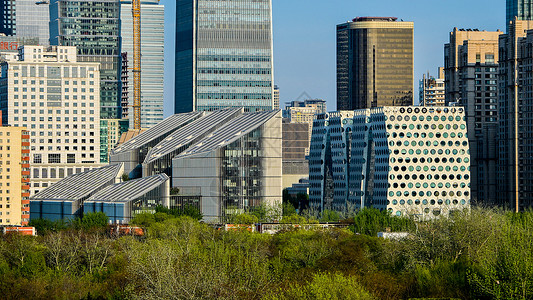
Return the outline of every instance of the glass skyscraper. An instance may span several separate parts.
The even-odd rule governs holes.
[[[0,16],[0,32],[8,36],[16,36],[22,38],[39,38],[39,44],[44,45],[49,45],[49,7],[47,1],[25,0],[0,0],[0,8],[3,12]]]
[[[50,41],[51,45],[76,46],[78,51],[78,62],[99,62],[101,66],[101,105],[100,116],[104,119],[116,119],[121,117],[121,107],[120,103],[121,97],[120,77],[121,67],[120,34],[120,4],[118,0],[87,0],[81,1],[53,0],[50,5]]]
[[[198,110],[213,110],[226,107],[244,107],[248,111],[273,110],[273,55],[272,32],[272,15],[271,0],[229,0],[225,1],[205,0],[177,0],[176,8],[175,105],[176,113]]]
[[[413,22],[396,22],[397,18],[383,17],[359,17],[350,22],[337,25],[337,110],[351,110],[384,106],[407,106],[413,104]]]
[[[159,0],[141,0],[141,51],[142,55],[141,66],[141,128],[150,128],[163,120],[164,54],[164,5],[158,5]],[[127,54],[131,62],[133,59],[133,33],[132,6],[130,0],[123,0],[121,3],[121,24],[122,52]],[[128,68],[129,85],[133,87],[133,75],[132,68]],[[129,93],[129,106],[133,106],[133,93]],[[129,113],[128,117],[130,120],[131,127],[133,127],[133,113]]]
[[[533,14],[533,5],[532,0],[506,0],[506,26],[508,26],[510,22],[516,17],[518,17],[518,20],[532,20]]]

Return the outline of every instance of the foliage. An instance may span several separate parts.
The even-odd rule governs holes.
[[[104,229],[107,227],[109,219],[104,212],[92,212],[90,213],[85,213],[81,218],[77,218],[72,221],[73,227],[77,229],[89,230],[93,230]]]
[[[122,176],[122,181],[125,182],[130,180],[129,175],[127,173],[123,173]]]
[[[367,300],[376,299],[360,285],[357,278],[353,276],[345,276],[342,274],[315,274],[312,280],[304,285],[298,284],[291,284],[288,289],[281,289],[267,296],[265,299],[280,300],[285,299],[289,300],[296,299],[329,299],[333,300],[340,299]]]
[[[28,225],[28,226],[35,227],[38,234],[41,235],[45,235],[52,232],[56,232],[67,229],[69,227],[68,223],[61,219],[53,221],[48,219],[31,219]]]
[[[0,294],[3,299],[533,299],[533,211],[515,214],[495,209],[474,208],[451,217],[421,222],[398,218],[376,210],[364,209],[354,217],[354,230],[340,229],[305,230],[302,224],[299,229],[281,231],[274,235],[237,231],[221,231],[170,210],[159,208],[155,211],[136,215],[134,221],[146,228],[146,236],[141,239],[130,236],[113,237],[96,228],[108,222],[99,214],[90,214],[69,224],[32,219],[32,224],[41,228],[38,237],[10,235],[0,237]],[[317,217],[316,211],[307,208],[301,216],[292,211],[284,216],[283,222],[306,224]],[[248,224],[259,222],[259,216],[269,219],[267,207],[257,211],[233,216],[235,223]],[[409,231],[408,239],[388,240],[376,237],[375,233],[388,227],[395,231]],[[325,212],[323,218],[334,219],[334,214]]]
[[[403,231],[412,231],[415,227],[415,223],[410,219],[403,217],[394,217],[389,212],[380,210],[373,208],[364,208],[355,216],[354,229],[358,233],[374,236],[379,232],[385,231],[386,228],[390,228],[392,232]]]

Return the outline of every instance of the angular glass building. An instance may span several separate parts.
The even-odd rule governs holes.
[[[23,0],[0,0],[0,6],[2,13],[0,16],[0,32],[8,36],[16,36],[20,38],[39,38],[39,45],[49,45],[49,7],[47,1]]]
[[[532,20],[533,14],[533,4],[531,0],[506,0],[506,26],[516,17],[520,20]]]
[[[141,51],[142,55],[141,66],[141,128],[149,128],[157,124],[163,120],[163,98],[164,76],[164,5],[158,5],[159,0],[143,0],[141,3]],[[123,0],[121,3],[121,24],[122,52],[126,54],[132,62],[133,58],[133,32],[132,5],[130,0]],[[128,68],[128,76],[131,86],[133,86],[132,80],[133,76],[132,68]],[[128,98],[129,106],[133,106],[133,94],[131,91]],[[130,120],[131,127],[133,127],[133,112],[127,116]]]
[[[227,107],[245,107],[245,111],[273,110],[273,57],[271,0],[233,0],[223,1],[201,0],[177,0],[176,7],[175,112],[179,113],[197,110],[205,110],[209,111]]]

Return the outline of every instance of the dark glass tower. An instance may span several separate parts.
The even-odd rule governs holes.
[[[51,45],[76,46],[78,51],[78,62],[97,62],[101,64],[101,101],[100,118],[105,119],[117,119],[121,117],[121,90],[120,77],[121,71],[120,24],[120,4],[118,0],[89,0],[81,1],[53,0],[50,9],[50,41]]]
[[[49,32],[48,28],[49,20],[49,9],[47,1],[25,0],[0,0],[0,6],[2,13],[0,16],[0,32],[8,36],[16,36],[20,38],[39,38],[39,44],[44,45],[48,45],[49,41]]]
[[[212,110],[228,107],[244,107],[248,111],[272,110],[273,104],[272,19],[271,0],[231,0],[223,1],[201,0],[177,0],[176,8],[175,105],[175,113],[187,112],[195,110]]]
[[[532,20],[533,16],[533,5],[532,0],[506,0],[506,26],[508,26],[510,22],[516,17],[518,17],[518,20]]]
[[[355,19],[351,22],[337,25],[337,110],[351,110],[383,106],[407,106],[413,104],[413,22],[397,22],[395,18],[361,17]]]

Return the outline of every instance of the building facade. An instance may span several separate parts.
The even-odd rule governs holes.
[[[78,62],[93,62],[100,63],[100,119],[121,119],[122,108],[121,103],[122,99],[121,78],[122,67],[121,60],[120,15],[120,0],[91,0],[81,1],[53,0],[50,4],[50,45],[71,46],[77,47]],[[103,144],[99,146],[107,152],[110,145]],[[102,156],[102,163],[107,163],[107,157]]]
[[[280,90],[278,86],[276,84],[274,87],[274,109],[280,109]]]
[[[438,77],[436,78],[428,74],[424,74],[419,86],[419,102],[420,106],[432,107],[439,106],[445,106],[445,94],[444,73],[444,69],[439,67]]]
[[[225,1],[195,0],[178,0],[176,4],[175,97],[175,113],[205,110],[209,111],[229,107],[245,107],[246,111],[273,110],[273,53],[271,0],[233,0]]]
[[[386,107],[352,111],[341,111],[320,115],[315,122],[309,162],[310,172],[310,206],[320,209],[332,209],[339,210],[372,207],[389,211],[398,216],[405,215],[425,219],[448,214],[453,211],[467,209],[470,205],[470,174],[468,140],[466,134],[466,120],[463,108]]]
[[[384,106],[402,106],[413,105],[413,22],[397,22],[397,18],[365,17],[358,17],[349,22],[337,26],[337,110],[351,110]]]
[[[24,46],[20,51],[20,61],[6,62],[1,66],[0,87],[0,102],[3,124],[13,126],[26,128],[30,133],[32,158],[31,192],[32,194],[67,176],[100,165],[100,133],[99,102],[100,76],[98,63],[77,62],[76,47],[62,47]]]
[[[471,157],[471,178],[472,200],[482,203],[495,203],[497,194],[497,181],[496,172],[498,160],[498,151],[496,142],[498,121],[498,87],[497,83],[498,71],[498,38],[503,32],[499,31],[491,32],[467,29],[467,30],[455,28],[450,34],[450,42],[446,44],[444,48],[445,72],[446,76],[445,83],[445,100],[448,105],[460,106],[465,108]]]
[[[499,37],[499,74],[498,78],[499,90],[499,126],[498,139],[499,143],[498,182],[498,203],[518,211],[524,210],[533,206],[533,126],[531,121],[533,108],[533,95],[531,89],[532,81],[530,71],[533,66],[533,54],[532,50],[533,44],[533,21],[513,21],[509,26],[509,33]]]
[[[164,5],[159,5],[159,0],[143,0],[141,3],[141,54],[142,52],[141,67],[142,72],[141,79],[141,128],[149,128],[163,120],[163,102],[164,80],[164,15],[165,9]],[[120,16],[121,24],[122,52],[127,54],[131,60],[133,57],[133,31],[132,8],[131,1],[122,0]],[[127,114],[132,128],[133,128],[133,114]],[[132,69],[128,69],[128,78],[133,78]],[[132,107],[133,103],[133,97],[129,97],[129,106]]]
[[[205,221],[223,221],[232,215],[240,213],[263,205],[268,207],[279,208],[282,202],[282,157],[281,114],[279,110],[252,113],[245,113],[235,118],[226,124],[192,145],[172,159],[172,186],[179,189],[179,197],[200,198],[202,213]]]
[[[284,117],[282,125],[283,165],[283,189],[287,188],[298,182],[303,178],[307,178],[309,173],[308,162],[305,156],[309,154],[310,133],[311,127],[308,123],[292,123]]]
[[[506,27],[515,19],[515,17],[519,20],[533,20],[533,2],[530,0],[506,0]]]
[[[27,225],[30,217],[29,213],[30,209],[29,193],[30,169],[30,139],[29,134],[24,127],[0,127],[0,226],[13,225]]]
[[[0,16],[0,32],[8,36],[15,36],[19,38],[38,38],[38,43],[41,45],[49,45],[49,30],[48,25],[50,20],[48,2],[44,1],[24,0],[17,0],[13,1],[7,0],[2,0],[0,3],[0,8],[2,9],[2,13]]]

